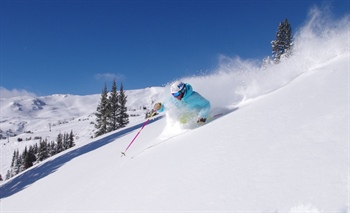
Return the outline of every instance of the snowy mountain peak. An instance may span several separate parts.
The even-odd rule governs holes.
[[[46,103],[38,98],[25,98],[27,99],[21,98],[23,99],[18,99],[13,101],[11,105],[12,110],[17,111],[15,110],[21,111],[27,113],[31,113],[32,111],[41,110],[42,110]]]

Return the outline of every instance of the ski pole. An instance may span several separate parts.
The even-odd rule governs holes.
[[[125,156],[127,155],[125,154],[126,152],[138,136],[142,130],[147,124],[156,112],[157,111],[153,111],[151,115],[143,125],[139,131],[135,136],[132,141],[131,141],[127,147],[124,152],[121,152],[122,156],[120,157]]]

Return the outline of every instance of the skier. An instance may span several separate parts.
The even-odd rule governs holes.
[[[211,107],[209,101],[193,90],[191,85],[187,83],[184,83],[180,81],[177,81],[172,84],[170,89],[171,93],[174,98],[171,98],[169,102],[165,104],[160,102],[154,105],[154,111],[161,112],[165,110],[172,111],[176,111],[175,113],[179,119],[182,124],[185,124],[195,116],[198,124],[202,124],[206,122],[209,111]]]

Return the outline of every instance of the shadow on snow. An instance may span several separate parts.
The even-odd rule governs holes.
[[[81,147],[68,152],[62,155],[51,160],[49,160],[31,168],[28,170],[12,178],[12,179],[0,186],[0,199],[5,198],[17,193],[39,180],[47,176],[55,171],[66,163],[75,158],[90,152],[110,143],[123,136],[130,133],[135,130],[141,128],[144,123],[142,123],[137,125],[121,130],[115,133],[97,140]],[[149,121],[150,124],[162,118],[162,116],[159,116]]]

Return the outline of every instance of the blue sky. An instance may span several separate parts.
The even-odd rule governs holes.
[[[110,90],[112,80],[116,79],[118,86],[122,83],[127,90],[163,85],[176,79],[212,71],[219,65],[219,55],[261,60],[271,54],[271,41],[275,39],[277,29],[280,22],[287,17],[294,33],[307,19],[308,11],[314,6],[330,5],[333,16],[341,17],[350,12],[348,0],[321,1],[301,0],[218,0],[207,1],[193,0],[174,0],[170,1],[152,0],[100,0],[53,0],[49,1],[29,0],[1,0],[0,69],[0,89],[9,91],[22,90],[39,95],[64,94],[87,95],[101,93],[105,83]]]

